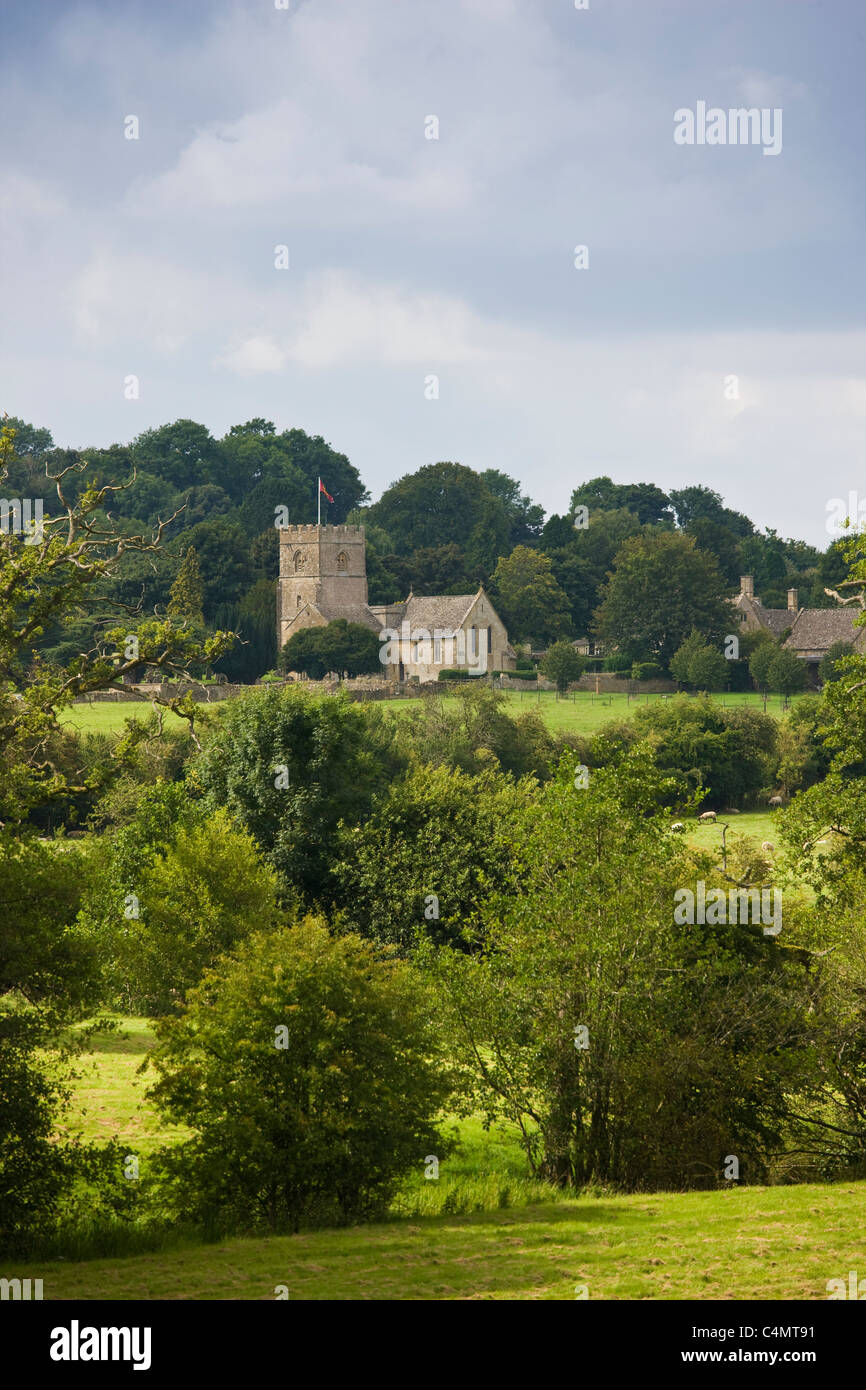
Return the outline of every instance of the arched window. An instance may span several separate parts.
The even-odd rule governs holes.
[[[294,555],[293,562],[294,571],[297,572],[303,568],[303,554],[301,550],[297,550]]]
[[[296,607],[300,608],[302,601],[302,597],[299,593],[297,596]]]
[[[348,568],[348,557],[345,551],[341,551],[338,555],[336,565],[338,571],[346,571]]]

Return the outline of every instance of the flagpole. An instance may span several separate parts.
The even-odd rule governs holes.
[[[318,505],[317,520],[317,525],[321,526],[321,478],[319,477],[317,481],[317,501]]]

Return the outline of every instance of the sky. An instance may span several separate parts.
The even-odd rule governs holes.
[[[218,434],[255,416],[322,435],[356,465],[375,499],[397,477],[440,459],[508,472],[549,512],[565,512],[573,488],[597,474],[673,488],[703,482],[759,524],[824,548],[832,499],[865,496],[866,342],[863,253],[866,9],[861,0],[582,0],[461,0],[287,0],[99,0],[4,0],[0,10],[0,409],[51,430],[56,443],[77,448],[127,442],[144,429],[185,416]],[[700,106],[774,111],[782,148],[762,143],[677,143],[675,113]]]

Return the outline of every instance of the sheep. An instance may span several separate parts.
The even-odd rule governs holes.
[[[772,807],[782,807],[784,803],[782,795],[775,795],[770,798],[768,804]]]
[[[685,827],[682,822],[676,822],[671,824],[670,829],[671,833],[684,833]]]
[[[761,847],[762,851],[771,852],[775,852],[775,845],[771,842],[765,841],[761,843]]]
[[[716,819],[716,811],[706,811],[699,816],[699,823],[715,823]]]

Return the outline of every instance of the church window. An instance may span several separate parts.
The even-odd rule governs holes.
[[[341,551],[337,557],[337,571],[346,571],[348,568],[348,557],[345,551]]]
[[[293,564],[295,572],[297,572],[303,568],[303,554],[301,550],[295,552],[293,559]]]
[[[441,663],[442,659],[442,643],[440,638],[434,638],[434,663]]]
[[[488,654],[492,653],[493,648],[492,645],[492,627],[488,626],[487,631],[487,650]]]

